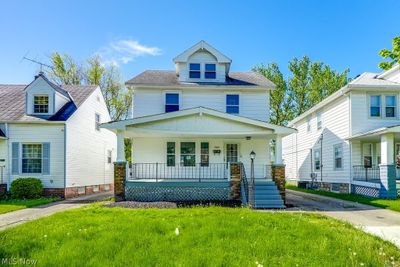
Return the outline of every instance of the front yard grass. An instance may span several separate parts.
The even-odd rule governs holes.
[[[395,211],[400,212],[400,199],[392,200],[375,198],[371,198],[363,196],[351,194],[344,194],[315,190],[299,188],[297,186],[291,185],[286,185],[286,188],[288,189],[309,193],[336,198],[360,203],[378,207]]]
[[[0,258],[21,258],[37,260],[37,266],[256,266],[399,266],[400,250],[390,243],[364,233],[347,224],[317,214],[272,212],[257,212],[244,208],[201,207],[170,209],[138,209],[108,208],[95,205],[59,213],[0,232]]]
[[[32,207],[49,203],[60,200],[60,198],[58,197],[41,197],[43,198],[22,200],[16,199],[4,200],[0,200],[0,214],[1,214],[13,211]]]

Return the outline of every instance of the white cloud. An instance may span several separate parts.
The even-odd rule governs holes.
[[[161,49],[157,47],[153,46],[148,46],[141,44],[135,40],[128,39],[126,40],[120,40],[112,42],[108,45],[100,49],[97,54],[99,54],[102,59],[104,64],[117,65],[122,64],[126,64],[134,60],[138,57],[143,56],[149,56],[147,55],[154,56],[161,55]]]

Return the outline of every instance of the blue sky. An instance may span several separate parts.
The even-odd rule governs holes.
[[[20,60],[24,55],[45,62],[49,62],[49,55],[55,51],[69,54],[79,60],[83,60],[99,52],[105,62],[118,64],[125,80],[147,69],[173,69],[172,58],[200,40],[204,39],[232,59],[232,71],[246,71],[256,64],[263,63],[277,62],[285,73],[288,61],[294,57],[309,56],[313,60],[322,61],[339,71],[349,68],[351,77],[366,71],[379,71],[377,65],[380,60],[378,52],[381,48],[390,47],[392,38],[400,33],[400,21],[399,17],[400,1],[393,0],[379,1],[366,0],[362,1],[339,0],[335,1],[239,1],[207,0],[179,1],[41,1],[0,1],[0,83],[29,83],[38,69],[36,65]]]

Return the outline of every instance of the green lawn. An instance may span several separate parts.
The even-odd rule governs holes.
[[[371,198],[358,195],[348,194],[344,194],[315,190],[305,189],[299,188],[293,185],[286,185],[286,188],[289,189],[303,192],[315,194],[332,197],[344,200],[352,201],[360,203],[374,206],[392,210],[400,212],[400,199],[394,200],[381,199],[375,198]]]
[[[13,199],[7,200],[0,200],[0,214],[1,214],[13,211],[27,208],[31,207],[45,204],[60,200],[60,198],[58,197],[43,197],[38,199],[20,200]]]
[[[399,266],[400,252],[394,245],[364,233],[347,224],[317,214],[270,212],[257,212],[244,208],[203,207],[171,209],[140,209],[134,210],[119,208],[109,208],[93,206],[63,212],[31,222],[0,232],[0,258],[16,257],[37,260],[37,266],[256,266],[322,266]]]

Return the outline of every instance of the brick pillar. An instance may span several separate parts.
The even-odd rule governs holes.
[[[240,200],[241,182],[241,164],[239,163],[231,163],[230,166],[230,189],[231,187],[230,194],[230,198],[233,200]]]
[[[396,179],[396,172],[395,165],[380,165],[380,174],[381,188],[379,194],[379,198],[395,199],[397,198]]]
[[[115,201],[117,202],[126,200],[125,199],[125,191],[126,171],[126,162],[115,162],[114,165],[114,193]]]
[[[277,164],[272,166],[272,178],[273,180],[276,184],[284,203],[286,203],[285,190],[285,166],[281,164]]]

